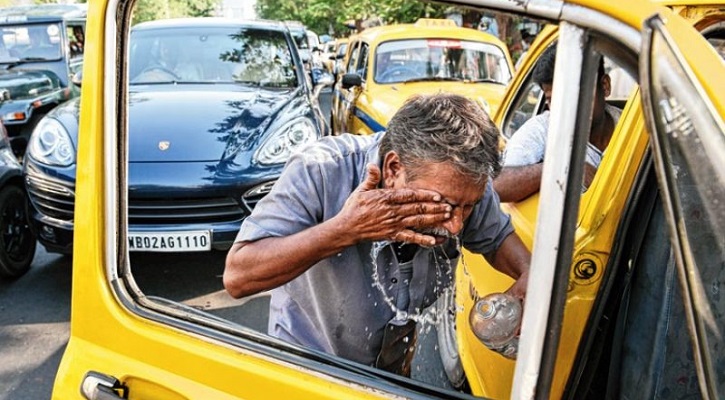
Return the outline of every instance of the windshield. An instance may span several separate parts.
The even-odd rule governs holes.
[[[259,29],[192,27],[182,27],[170,29],[140,30],[132,32],[129,71],[131,84],[190,83],[237,83],[269,87],[292,88],[298,85],[297,76],[290,49],[283,32]]]
[[[0,64],[15,63],[20,61],[31,62],[53,60],[57,60],[61,58],[61,48],[60,25],[57,23],[46,24],[18,25],[6,25],[0,28],[2,35],[2,40],[0,40]]]
[[[386,42],[379,45],[375,57],[374,80],[378,83],[396,83],[410,81],[446,79],[479,82],[493,82],[505,84],[511,79],[511,73],[504,52],[498,47],[490,43],[445,39],[416,39]]]
[[[308,38],[306,34],[306,31],[302,29],[297,30],[291,29],[290,31],[297,45],[299,50],[305,50],[310,48]]]

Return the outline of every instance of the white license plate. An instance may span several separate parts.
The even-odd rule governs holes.
[[[184,232],[137,232],[129,233],[128,238],[130,251],[169,252],[208,251],[211,249],[211,236],[210,231],[188,231]]]

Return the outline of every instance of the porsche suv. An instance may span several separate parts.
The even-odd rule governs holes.
[[[291,151],[328,133],[312,88],[305,77],[302,62],[287,28],[281,23],[201,18],[163,20],[138,24],[131,31],[129,73],[129,191],[128,220],[134,230],[128,241],[130,250],[169,252],[223,250],[230,246],[243,219],[250,213],[256,202],[271,189]],[[32,206],[32,218],[41,244],[51,252],[70,253],[72,248],[79,110],[79,100],[73,100],[55,109],[39,123],[30,140],[24,170],[25,179]]]

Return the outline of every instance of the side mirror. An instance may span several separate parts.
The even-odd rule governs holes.
[[[312,79],[313,85],[318,86],[330,86],[334,84],[334,78],[332,74],[327,71],[323,68],[313,68],[311,72]]]
[[[313,97],[317,99],[324,88],[334,85],[334,79],[333,75],[328,72],[323,68],[314,68],[312,71],[312,81],[314,85]]]
[[[79,87],[81,87],[82,79],[82,70],[80,70],[71,76],[71,82],[75,85]]]
[[[362,78],[360,75],[353,73],[347,73],[342,76],[341,84],[342,88],[347,89],[357,86],[361,86],[362,82]]]

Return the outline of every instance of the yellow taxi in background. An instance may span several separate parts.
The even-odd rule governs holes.
[[[461,94],[478,101],[486,110],[495,111],[512,76],[513,67],[509,53],[504,43],[494,36],[473,29],[458,27],[454,21],[445,19],[420,19],[414,24],[400,24],[370,28],[350,38],[349,46],[343,65],[343,74],[338,77],[333,93],[332,120],[333,133],[369,134],[383,130],[392,116],[409,96],[418,93],[429,93],[443,91]]]
[[[346,53],[347,48],[348,40],[347,38],[337,38],[331,43],[331,47],[328,53],[323,53],[323,63],[326,69],[332,74],[336,76],[338,72],[339,66],[341,65]]]
[[[473,277],[474,286],[459,284],[454,306],[442,311],[455,317],[458,346],[439,339],[438,346],[455,349],[469,385],[457,390],[399,376],[326,353],[281,341],[234,319],[236,307],[221,315],[162,293],[146,290],[139,268],[132,268],[128,246],[129,101],[128,78],[129,36],[134,0],[89,0],[78,143],[70,336],[54,382],[52,399],[300,399],[469,398],[473,395],[497,398],[658,398],[653,382],[682,386],[704,398],[724,398],[725,316],[725,168],[725,79],[725,64],[707,40],[674,8],[643,0],[629,0],[626,7],[609,0],[538,0],[534,2],[449,0],[451,4],[475,7],[478,11],[509,12],[559,25],[559,30],[537,40],[532,55],[556,39],[558,47],[549,142],[536,222],[520,203],[509,207],[519,233],[534,250],[516,362],[477,347],[468,335],[467,302],[483,294],[505,288],[507,283],[493,276]],[[602,55],[622,66],[641,87],[624,108],[620,124],[590,190],[581,195],[585,141],[575,133],[590,120],[598,57]],[[495,119],[504,128],[523,100],[527,103],[530,71],[536,57],[529,57]],[[195,275],[182,275],[176,265],[160,278],[179,280],[206,303],[223,294],[221,277],[213,288],[197,286]],[[464,273],[481,274],[487,268],[466,252]],[[539,112],[528,103],[520,112]]]
[[[682,141],[676,136],[692,134],[685,106],[672,96],[682,96],[676,83],[649,89],[651,95],[664,90],[667,95],[651,104],[635,83],[627,100],[607,99],[610,104],[624,109],[592,185],[581,197],[576,206],[567,209],[571,223],[576,223],[569,254],[558,263],[561,282],[551,299],[563,305],[558,349],[548,337],[548,356],[557,361],[548,375],[552,398],[597,398],[613,391],[624,398],[707,398],[707,394],[698,384],[696,357],[702,357],[716,375],[717,391],[723,397],[725,357],[722,352],[725,303],[720,293],[725,289],[723,227],[709,225],[725,221],[722,214],[709,224],[705,219],[710,206],[702,203],[715,192],[723,194],[722,186],[707,194],[710,184],[697,178],[697,156],[686,154],[695,148],[674,149],[682,143],[653,146],[650,137],[655,127],[646,125],[642,107],[643,100],[662,121],[657,122],[667,140]],[[449,377],[460,386],[466,383],[475,394],[495,399],[509,399],[512,394],[516,363],[488,349],[476,336],[470,320],[476,312],[476,302],[487,294],[506,290],[514,281],[490,267],[485,260],[466,252],[458,267],[455,295],[443,300],[463,310],[439,328],[440,342],[449,344]],[[568,24],[545,26],[532,45],[494,118],[506,141],[527,120],[545,109],[543,93],[531,77],[536,62],[547,47],[559,45],[558,54],[565,54],[567,45],[563,30],[573,28]],[[687,307],[677,300],[676,245],[667,241],[665,201],[683,201],[684,212],[666,216],[683,225],[679,234],[701,241],[686,251],[706,251],[710,245],[714,251],[696,262],[696,268],[689,271],[693,294],[706,312],[704,318],[717,325],[699,328],[704,337],[712,337],[700,355],[687,344]],[[725,38],[725,8],[722,3],[704,1],[688,2],[665,0],[656,2],[666,6],[691,23],[722,55],[722,43]],[[538,224],[556,212],[544,194],[544,179],[541,191],[519,202],[501,205],[510,216],[520,238],[535,252],[541,234]],[[628,76],[659,80],[704,77],[696,63],[691,76],[676,68],[630,69],[626,64],[653,56],[610,48],[606,42],[590,38],[593,54],[604,57],[615,69],[629,70]],[[712,126],[719,149],[723,150],[722,109],[702,108],[716,113]],[[547,145],[545,160],[563,157],[567,149]],[[558,74],[565,63],[573,70],[577,68],[558,58],[554,85],[560,85],[557,79],[574,79],[568,74]],[[658,51],[674,43],[679,31],[651,45]],[[675,180],[657,187],[655,169],[663,177]],[[557,92],[553,95],[575,97],[585,90]],[[684,62],[680,54],[667,54],[662,59]],[[541,283],[533,273],[529,281],[530,287]],[[673,154],[656,155],[661,146]],[[612,16],[623,16],[623,11],[611,10]],[[553,104],[552,112],[565,105]]]

